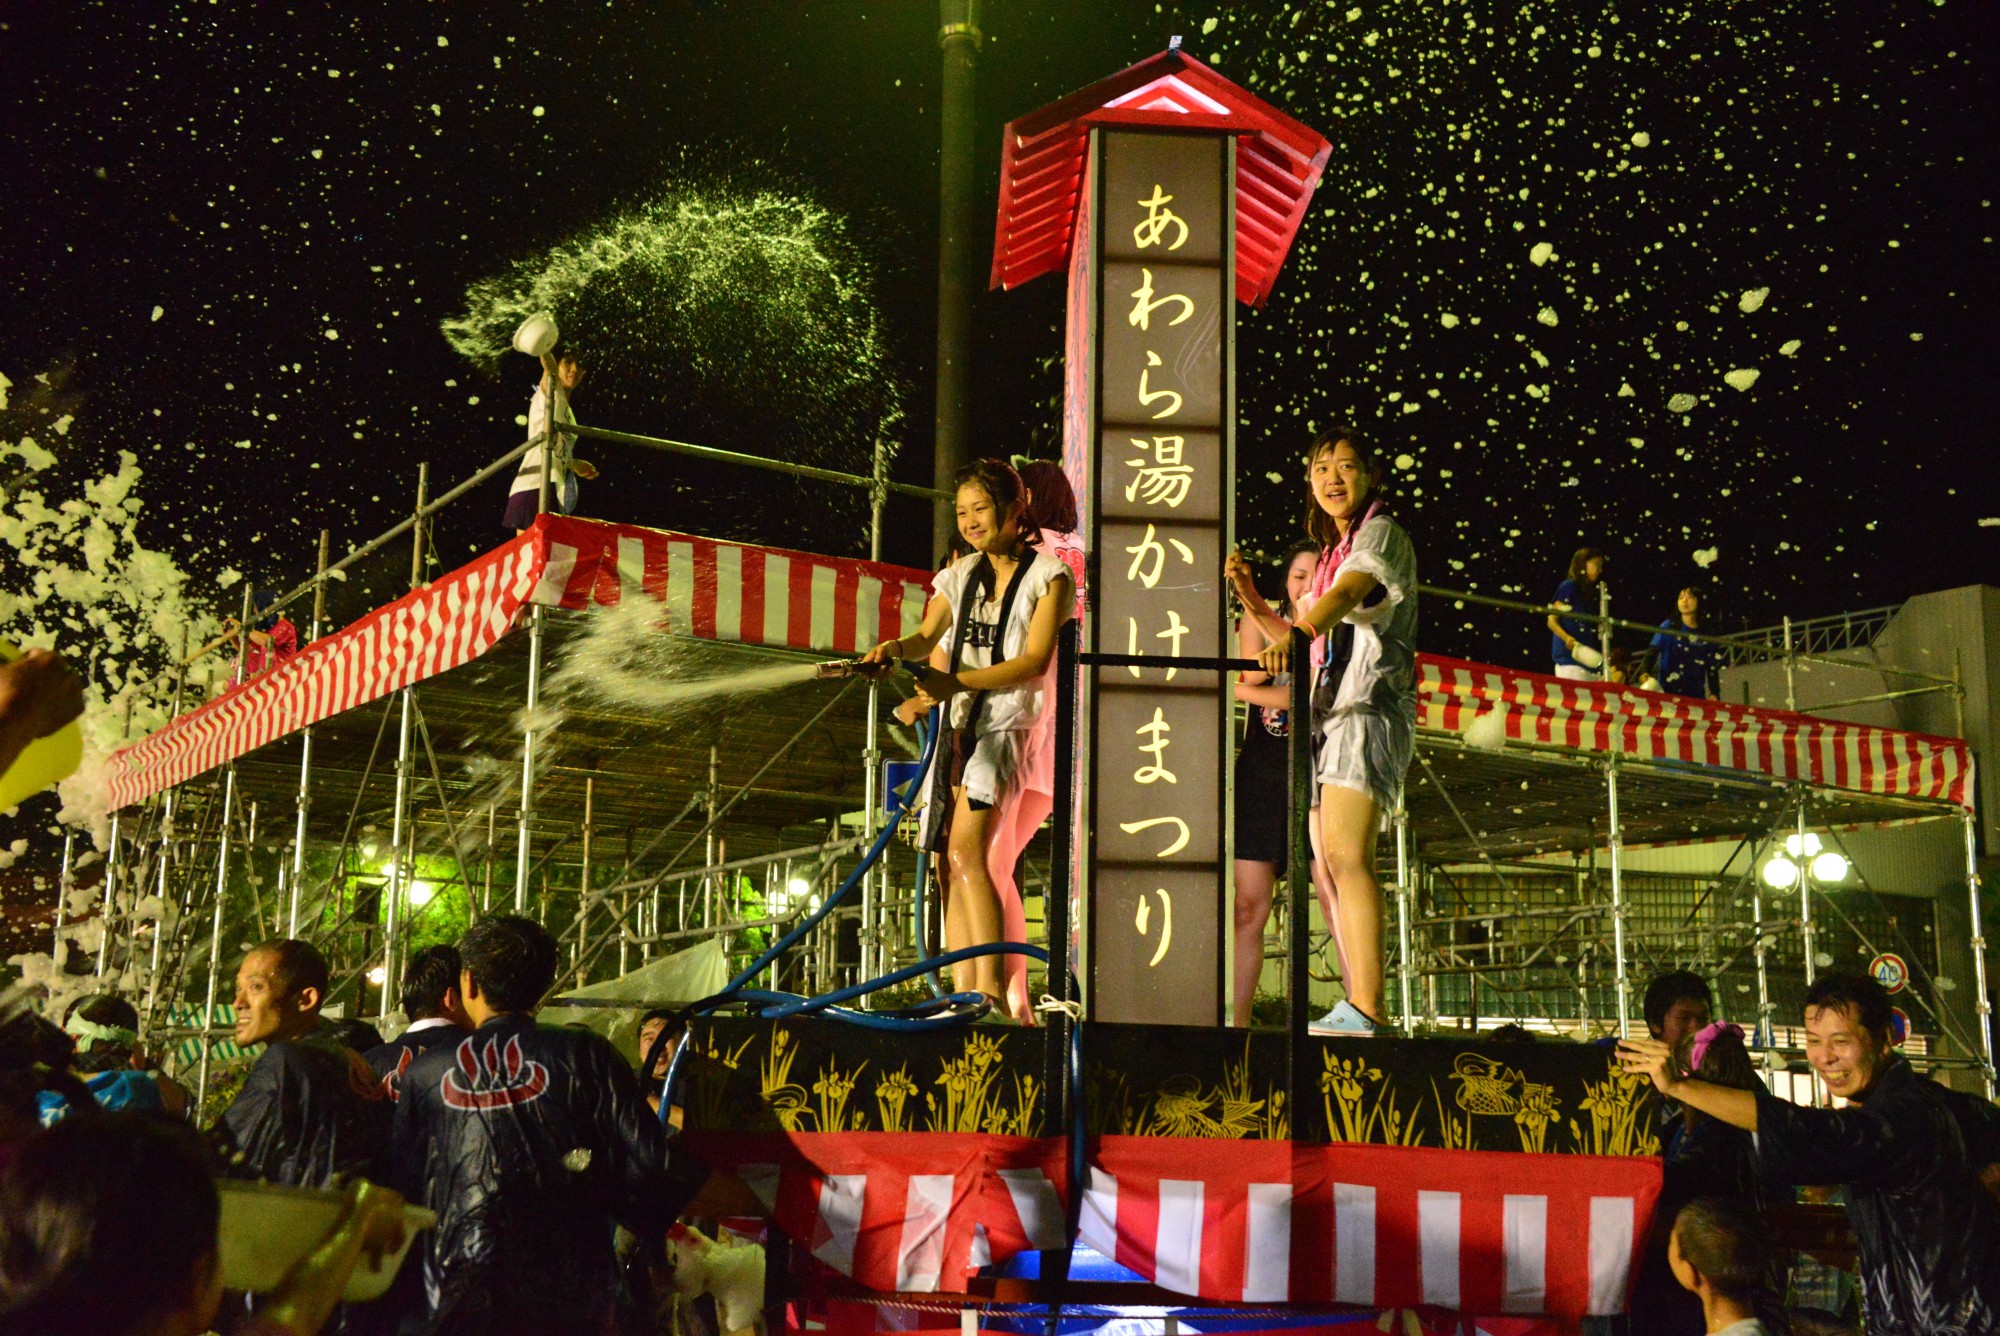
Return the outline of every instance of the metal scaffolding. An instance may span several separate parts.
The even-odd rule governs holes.
[[[335,964],[333,998],[352,1015],[393,1012],[401,960],[453,911],[469,918],[492,910],[495,884],[512,885],[513,912],[539,912],[564,944],[567,982],[602,981],[710,936],[743,961],[832,889],[842,859],[878,830],[884,790],[883,688],[845,683],[803,689],[760,715],[723,709],[697,727],[663,728],[614,712],[572,714],[556,748],[542,713],[549,668],[581,632],[581,616],[534,605],[519,636],[462,669],[322,722],[263,748],[116,816],[103,876],[96,972],[111,987],[130,970],[146,978],[146,1025],[155,1038],[183,1045],[205,1094],[232,944],[282,930],[320,943]],[[1773,974],[1792,965],[1809,981],[1828,926],[1873,946],[1885,938],[1802,875],[1795,915],[1771,916],[1757,862],[1774,840],[1883,822],[1957,818],[1962,824],[1979,1033],[1970,1035],[1927,995],[1920,999],[1931,1061],[1979,1067],[1991,1092],[1993,1059],[1973,816],[1957,806],[1779,781],[1744,771],[1524,744],[1482,751],[1452,733],[1421,731],[1403,803],[1391,815],[1397,1020],[1450,1030],[1502,1018],[1629,1033],[1635,977],[1663,967],[1691,968],[1710,980],[1724,1012],[1751,989],[1760,1047],[1780,1053]],[[778,985],[816,992],[923,959],[926,899],[913,853],[894,845],[853,906],[829,918]],[[409,533],[409,588],[422,586],[428,524],[437,511],[520,458],[524,444],[434,500],[422,467],[411,517],[335,562],[323,531],[314,578],[240,620],[238,665],[252,621],[311,594],[310,641],[326,634],[328,582]],[[883,440],[870,478],[568,423],[581,436],[729,461],[869,489],[871,556],[880,557],[884,502],[891,492],[934,494],[888,481]],[[1705,878],[1634,871],[1628,850],[1680,840],[1739,841],[1720,874]],[[1808,636],[1716,637],[1733,657],[1851,666],[1819,630]],[[518,743],[521,763],[440,764],[438,739],[475,739],[475,757]],[[699,651],[717,671],[767,662],[777,651],[700,641]],[[74,933],[75,864],[66,841],[55,936]],[[1549,607],[1427,588],[1424,594],[1541,618]],[[253,812],[292,811],[280,844],[264,847]],[[268,927],[255,867],[269,855],[280,874]],[[1028,859],[1030,881],[1067,884],[1038,842]],[[1920,692],[1963,692],[1954,679],[1906,673]],[[1614,619],[1604,603],[1595,619],[1605,645],[1615,630],[1657,629]],[[486,837],[468,847],[459,825],[484,809]],[[141,891],[158,896],[159,914],[141,921]],[[1323,928],[1310,938],[1315,960],[1329,954]],[[514,812],[513,840],[501,836],[501,809]],[[382,764],[393,714],[393,761]],[[1281,912],[1271,942],[1287,941]]]

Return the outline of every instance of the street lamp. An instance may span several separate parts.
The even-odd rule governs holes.
[[[1791,889],[1804,877],[1815,886],[1825,886],[1843,882],[1851,870],[1850,861],[1839,852],[1825,849],[1818,834],[1790,835],[1785,839],[1785,853],[1773,856],[1762,868],[1762,877],[1766,885],[1779,890]]]
[[[1766,886],[1782,891],[1798,887],[1804,973],[1807,984],[1813,983],[1819,963],[1811,909],[1812,892],[1835,886],[1845,880],[1851,869],[1850,861],[1840,853],[1825,848],[1818,834],[1801,830],[1785,837],[1783,854],[1776,854],[1766,862],[1760,873]]]

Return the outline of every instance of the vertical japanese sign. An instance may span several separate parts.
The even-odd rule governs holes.
[[[1170,657],[1220,657],[1233,651],[1221,570],[1233,511],[1233,142],[1227,135],[1100,131],[1093,163],[1096,360],[1088,503],[1095,574],[1087,636],[1097,652]],[[1225,992],[1224,915],[1230,695],[1225,673],[1102,666],[1087,675],[1087,1000],[1094,1020],[1220,1025]]]

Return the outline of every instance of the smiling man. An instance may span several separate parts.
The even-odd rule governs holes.
[[[1774,1179],[1796,1185],[1844,1185],[1861,1260],[1861,1274],[1869,1330],[1920,1333],[2000,1334],[2000,1204],[1984,1189],[1979,1172],[2000,1120],[2000,1110],[1919,1076],[1894,1046],[1892,1010],[1885,990],[1868,975],[1829,974],[1809,986],[1803,1006],[1808,1059],[1831,1093],[1847,1101],[1845,1109],[1812,1109],[1780,1100],[1761,1087],[1754,1091],[1734,1090],[1681,1075],[1666,1044],[1653,1039],[1621,1041],[1620,1051],[1626,1070],[1646,1073],[1663,1095],[1757,1134],[1760,1160]]]
[[[264,942],[247,953],[237,975],[235,1039],[243,1047],[264,1044],[264,1050],[212,1134],[228,1174],[295,1186],[321,1187],[338,1175],[380,1178],[388,1128],[388,1105],[375,1076],[361,1057],[324,1030],[320,1013],[329,986],[328,966],[323,956],[309,942],[287,939]]]

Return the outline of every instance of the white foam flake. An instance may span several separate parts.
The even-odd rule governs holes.
[[[1793,339],[1786,342],[1779,349],[1782,356],[1791,357],[1796,355],[1802,345],[1802,340]]]
[[[1754,313],[1762,307],[1771,290],[1767,286],[1743,291],[1738,300],[1739,310],[1745,313]]]
[[[1755,385],[1762,373],[1756,368],[1737,368],[1726,372],[1723,377],[1724,381],[1733,388],[1739,391],[1747,391]]]
[[[1670,397],[1667,403],[1668,410],[1673,413],[1684,414],[1693,410],[1699,403],[1698,397],[1692,394],[1684,393],[1679,393]]]
[[[1452,313],[1447,312],[1440,314],[1440,323],[1444,328],[1449,329],[1458,327],[1460,323],[1459,317]]]
[[[1557,258],[1553,245],[1547,241],[1541,241],[1531,247],[1529,257],[1531,263],[1538,267],[1544,266],[1553,259]]]
[[[1545,326],[1554,327],[1559,323],[1559,318],[1557,313],[1553,308],[1544,306],[1539,310],[1536,317],[1539,323]]]

